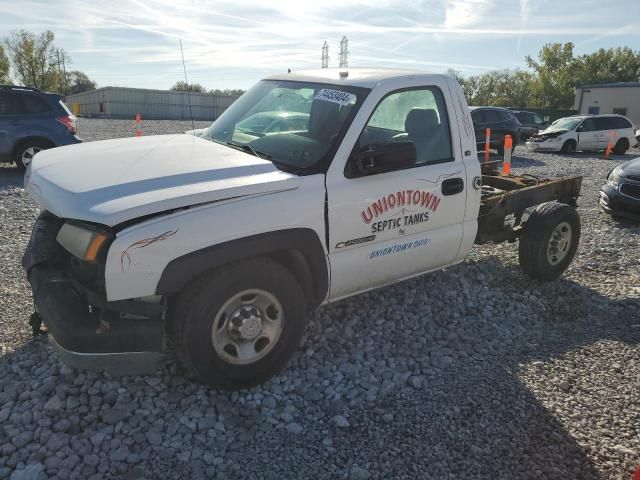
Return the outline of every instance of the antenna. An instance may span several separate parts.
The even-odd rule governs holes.
[[[340,42],[339,63],[339,68],[348,68],[348,57],[349,53],[348,48],[348,40],[346,36],[343,36]]]
[[[329,47],[326,41],[325,41],[322,47],[322,53],[321,62],[322,60],[321,68],[328,68],[329,61],[329,57],[328,50],[329,52]]]
[[[192,125],[192,130],[196,131],[195,130],[195,128],[194,121],[192,111],[192,106],[190,100],[189,86],[187,78],[186,67],[184,59],[183,49],[181,39],[179,40],[180,44],[180,47],[182,59],[185,81],[187,92],[188,101],[190,114],[190,117]],[[195,136],[195,131],[194,134]]]

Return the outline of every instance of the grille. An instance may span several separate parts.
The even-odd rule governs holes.
[[[621,193],[630,197],[640,199],[640,185],[636,185],[624,183],[620,185],[620,193]]]
[[[630,175],[625,178],[629,180],[629,181],[640,182],[640,175]]]

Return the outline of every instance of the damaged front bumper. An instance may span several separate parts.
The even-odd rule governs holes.
[[[105,294],[84,285],[72,274],[71,262],[79,263],[57,243],[56,236],[64,221],[45,211],[37,220],[30,240],[22,260],[22,264],[32,289],[35,306],[48,329],[51,341],[63,362],[76,368],[105,370],[119,374],[136,374],[154,371],[162,359],[165,350],[164,327],[164,306],[160,303],[152,303],[140,301],[129,301],[107,302]]]

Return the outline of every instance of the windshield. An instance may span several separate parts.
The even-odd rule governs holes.
[[[300,82],[266,80],[258,83],[231,105],[204,133],[203,137],[231,146],[272,161],[277,165],[294,170],[305,169],[315,166],[332,155],[367,93],[367,89]]]
[[[558,129],[563,129],[572,130],[576,128],[579,123],[584,119],[580,118],[562,118],[553,122],[552,126]]]

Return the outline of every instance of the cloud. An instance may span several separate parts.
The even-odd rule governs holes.
[[[551,10],[529,0],[520,0],[515,9],[513,0],[358,0],[348,3],[341,0],[306,1],[290,0],[205,1],[143,0],[122,0],[109,6],[83,0],[23,0],[0,3],[0,31],[8,32],[16,28],[38,31],[51,28],[57,35],[56,43],[65,48],[74,60],[74,68],[84,70],[102,84],[147,83],[155,88],[170,85],[181,72],[179,40],[183,41],[186,62],[193,80],[208,85],[224,78],[259,78],[261,74],[291,68],[316,67],[320,61],[320,47],[325,40],[329,41],[332,64],[337,63],[338,43],[343,34],[350,38],[351,65],[374,66],[401,66],[445,70],[450,67],[469,73],[522,64],[521,46],[539,45],[552,39],[586,39],[601,31],[614,31],[616,21],[606,22],[612,5],[576,9],[579,0],[556,2]],[[639,29],[625,33],[637,41]],[[493,50],[507,53],[504,58],[492,54]],[[625,0],[608,0],[623,4]]]

